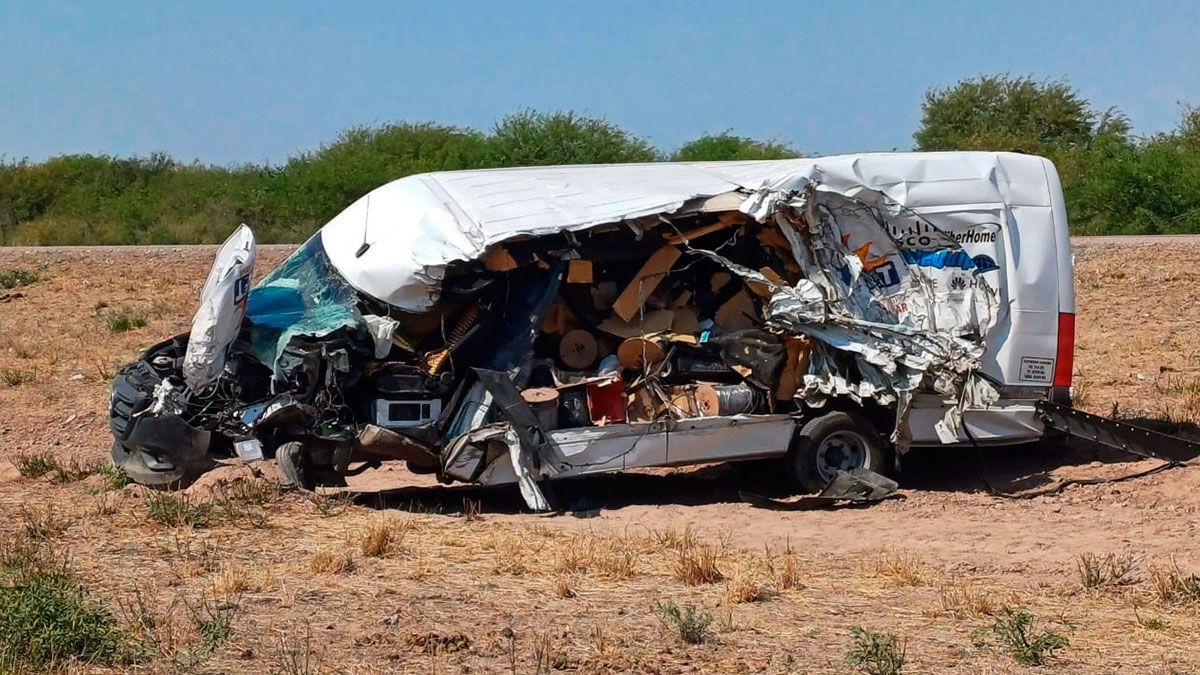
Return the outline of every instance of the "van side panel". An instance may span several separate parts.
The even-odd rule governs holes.
[[[1059,312],[1075,314],[1076,310],[1074,279],[1074,257],[1071,244],[1064,198],[1059,177],[1055,168],[1049,160],[1043,159],[1043,167],[1046,177],[1046,182],[1050,193],[1056,245],[1058,256],[1058,271],[1059,279],[1058,286]]]

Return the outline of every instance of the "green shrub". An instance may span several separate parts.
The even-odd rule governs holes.
[[[123,469],[110,462],[100,466],[97,472],[104,480],[106,488],[112,490],[119,490],[127,486],[132,482]]]
[[[708,635],[708,628],[713,620],[711,615],[698,611],[693,604],[685,604],[682,609],[675,602],[668,602],[657,606],[660,619],[665,625],[675,630],[679,638],[687,644],[698,644],[704,641]]]
[[[176,527],[183,526],[204,527],[210,524],[213,510],[211,504],[203,503],[193,503],[187,497],[167,492],[150,492],[146,500],[147,515],[151,520],[167,526]]]
[[[1039,666],[1056,651],[1065,648],[1069,642],[1067,636],[1051,631],[1038,631],[1036,625],[1037,621],[1033,614],[1022,608],[1003,607],[995,619],[991,627],[991,631],[1003,647],[1007,649],[1014,660],[1023,665]]]
[[[869,675],[897,675],[901,673],[906,659],[906,647],[894,634],[874,632],[860,627],[851,628],[852,645],[847,654],[847,660],[852,666]]]
[[[297,153],[281,165],[212,166],[182,163],[162,154],[124,158],[101,155],[65,155],[38,162],[0,160],[0,244],[42,245],[220,243],[240,221],[254,227],[259,243],[299,242],[368,191],[394,179],[421,172],[509,166],[660,161],[667,155],[614,122],[566,111],[523,110],[504,117],[487,132],[433,123],[403,123],[353,127],[314,151]],[[913,137],[920,149],[1009,150],[1042,154],[1054,160],[1062,180],[1072,231],[1078,234],[1140,234],[1200,232],[1200,110],[1185,106],[1176,130],[1143,138],[1132,137],[1128,120],[1118,111],[1097,109],[1066,82],[983,74],[948,87],[928,90],[922,109],[922,124]],[[772,159],[799,156],[787,143],[751,139],[728,132],[703,135],[682,145],[669,157],[682,161]],[[33,283],[41,276],[37,270],[0,271],[0,288]],[[124,331],[138,326],[118,321]]]
[[[20,268],[9,268],[11,269],[0,270],[0,290],[27,286],[36,282],[41,278],[37,271]]]
[[[78,661],[111,665],[123,660],[127,653],[128,637],[107,609],[96,602],[68,569],[62,560],[54,558],[47,548],[23,538],[0,544],[0,665],[15,671],[59,669]]]
[[[685,144],[672,154],[671,161],[699,161],[784,159],[800,157],[800,153],[784,143],[768,141],[759,141],[726,133],[703,136]]]
[[[49,473],[58,467],[58,462],[51,453],[44,451],[26,453],[18,453],[10,459],[20,475],[29,478],[39,478]]]
[[[127,307],[123,307],[105,314],[105,321],[110,332],[117,333],[127,332],[131,330],[144,327],[148,324],[148,320],[144,312],[138,309]]]

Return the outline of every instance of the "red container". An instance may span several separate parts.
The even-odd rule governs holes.
[[[626,394],[622,377],[618,373],[612,381],[602,384],[587,384],[587,390],[588,410],[593,423],[600,423],[602,419],[608,423],[617,423],[626,421]]]

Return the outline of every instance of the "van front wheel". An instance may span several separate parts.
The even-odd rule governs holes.
[[[806,421],[798,430],[789,449],[788,460],[789,475],[797,488],[807,492],[816,492],[823,488],[842,470],[846,471],[856,468],[862,468],[881,473],[884,471],[884,445],[882,439],[869,420],[857,414],[839,411],[833,411]]]

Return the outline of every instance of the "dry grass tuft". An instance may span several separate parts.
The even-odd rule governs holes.
[[[1102,556],[1096,554],[1088,553],[1077,556],[1076,565],[1081,584],[1084,589],[1089,590],[1126,585],[1136,582],[1132,574],[1135,565],[1132,556],[1125,554],[1119,556],[1111,553]]]
[[[1163,605],[1181,605],[1200,606],[1200,577],[1193,573],[1184,573],[1176,562],[1172,562],[1170,566],[1164,569],[1156,569],[1151,571],[1151,583],[1156,596]]]
[[[44,542],[56,539],[70,527],[72,521],[69,517],[57,514],[52,507],[39,512],[26,507],[22,507],[21,517],[24,533],[29,539]]]
[[[399,551],[405,535],[411,526],[409,522],[381,518],[370,523],[360,539],[360,551],[364,557],[382,557],[390,555]]]
[[[39,478],[49,474],[53,483],[64,484],[76,482],[99,472],[103,469],[104,463],[75,456],[64,460],[60,460],[47,450],[42,452],[19,453],[10,458],[10,462],[17,468],[19,474],[28,478]]]
[[[988,593],[978,588],[968,581],[942,584],[939,590],[940,605],[943,612],[954,616],[977,618],[994,615],[998,609],[998,604],[992,599]]]
[[[278,502],[282,498],[283,490],[279,485],[270,481],[253,478],[238,478],[234,480],[223,481],[214,486],[212,500],[216,504],[228,510],[256,506],[264,506]]]
[[[556,597],[564,599],[568,599],[576,597],[577,593],[573,586],[571,577],[561,574],[555,577],[553,590]]]
[[[748,565],[742,565],[735,570],[726,586],[724,594],[724,600],[726,604],[737,604],[758,602],[768,599],[771,594],[770,589],[760,583],[753,571]]]
[[[314,555],[310,562],[310,569],[314,572],[320,574],[338,575],[352,573],[356,567],[356,562],[352,550],[335,551],[327,549],[323,549]]]
[[[926,580],[922,564],[916,556],[893,550],[889,550],[881,553],[878,558],[874,561],[873,570],[877,575],[885,577],[900,586],[919,586],[924,584]]]
[[[1165,630],[1169,625],[1166,620],[1160,617],[1144,616],[1139,612],[1139,607],[1135,601],[1132,607],[1136,623],[1143,629],[1154,631]]]
[[[103,314],[103,320],[111,333],[122,333],[147,326],[149,322],[145,312],[138,308],[124,306],[119,308],[109,310]]]
[[[1180,413],[1173,414],[1168,410],[1166,417],[1171,420],[1179,422],[1194,423],[1200,419],[1200,378],[1188,377],[1182,375],[1174,376],[1167,373],[1165,377],[1161,377],[1155,381],[1155,388],[1160,395],[1179,400],[1181,409]]]
[[[633,578],[638,572],[637,562],[641,554],[640,541],[628,536],[603,534],[577,534],[571,536],[557,546],[554,559],[554,571],[563,574],[596,574],[612,580],[621,580]]]
[[[435,567],[433,562],[428,555],[417,553],[407,561],[404,567],[404,576],[409,579],[419,581],[431,578],[439,574],[439,569]]]
[[[329,671],[325,667],[324,660],[325,656],[324,648],[319,652],[315,649],[310,627],[306,625],[302,635],[294,627],[290,630],[281,631],[275,651],[275,667],[271,672],[287,675],[318,675]]]
[[[36,368],[21,368],[5,367],[0,369],[0,380],[10,387],[16,387],[37,382],[38,378],[38,373]]]
[[[197,503],[186,495],[166,492],[150,492],[147,496],[146,501],[147,517],[153,521],[169,527],[206,527],[213,521],[213,506],[208,503]]]
[[[215,592],[221,595],[235,596],[254,588],[244,565],[236,564],[226,564],[221,567],[216,576],[213,586]]]
[[[526,541],[521,538],[518,534],[505,530],[496,533],[483,541],[484,546],[492,551],[493,559],[491,570],[494,575],[524,576],[529,570],[526,559],[531,551]]]
[[[694,586],[721,581],[724,577],[718,565],[722,553],[716,545],[694,542],[678,549],[672,570],[676,579],[689,586]]]
[[[763,565],[778,590],[783,591],[804,588],[799,567],[798,559],[790,544],[786,544],[781,554],[777,555],[769,546],[764,548],[763,557]]]
[[[482,506],[479,500],[464,499],[462,512],[463,518],[465,522],[478,522],[483,520],[481,509]]]
[[[352,492],[314,492],[306,495],[306,499],[321,518],[329,518],[339,516],[343,514],[354,505]]]
[[[571,537],[557,550],[554,562],[554,570],[563,574],[579,574],[586,573],[589,568],[593,554],[593,549],[590,538],[577,535]]]
[[[171,546],[168,551],[178,557],[180,561],[175,567],[183,576],[200,576],[216,570],[218,566],[217,553],[213,545],[204,537],[199,535],[195,529],[190,527],[183,527],[172,532]]]
[[[52,482],[59,484],[73,483],[84,479],[101,471],[105,463],[94,459],[73,456],[57,462],[52,472]]]
[[[669,527],[661,531],[657,530],[652,531],[651,536],[655,544],[659,547],[674,550],[682,550],[696,545],[698,541],[697,537],[689,524],[681,530],[673,527]]]
[[[53,455],[47,451],[25,452],[14,454],[9,460],[17,470],[22,477],[31,478],[39,478],[50,473],[58,465]]]
[[[597,572],[604,577],[615,580],[622,580],[634,577],[636,573],[636,561],[638,557],[636,542],[627,537],[621,536],[598,537],[594,541],[595,545],[593,551],[593,565]]]

